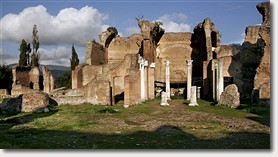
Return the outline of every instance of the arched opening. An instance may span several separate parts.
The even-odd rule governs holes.
[[[34,86],[33,88],[34,84],[35,83],[31,82],[29,84],[29,88],[32,89],[34,89]]]
[[[211,37],[212,47],[217,47],[217,35],[215,31],[212,31],[211,33]]]
[[[213,59],[217,59],[217,55],[215,51],[213,51]]]

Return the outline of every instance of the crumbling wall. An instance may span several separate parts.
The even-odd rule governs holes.
[[[8,89],[0,89],[0,98],[2,98],[2,96],[10,94],[8,92]]]
[[[54,89],[54,78],[50,70],[45,66],[42,67],[43,79],[43,84],[44,88],[43,89],[45,93],[49,93],[53,91]]]
[[[123,61],[125,56],[128,54],[137,54],[139,51],[140,50],[143,38],[142,34],[134,34],[128,37],[117,37],[113,39],[108,48],[108,62],[111,63],[119,63]]]
[[[205,18],[203,22],[199,23],[194,29],[194,33],[193,33],[191,41],[192,43],[191,45],[193,50],[192,53],[193,66],[192,71],[192,75],[197,78],[201,78],[203,83],[203,89],[202,87],[203,92],[203,96],[206,98],[211,98],[212,88],[208,85],[212,84],[211,66],[211,60],[216,59],[217,59],[217,54],[219,53],[220,49],[220,35],[219,31],[215,28],[214,24],[209,18]]]
[[[126,71],[124,79],[124,105],[127,106],[134,104],[140,103],[141,101],[141,86],[140,73],[138,65],[138,55],[131,55],[130,58],[130,62],[129,67]]]
[[[246,26],[245,33],[245,42],[249,42],[251,44],[255,44],[255,46],[257,42],[260,37],[259,34],[260,26],[248,26],[247,28]]]
[[[245,82],[242,81],[243,77],[242,76],[242,64],[240,61],[240,52],[235,47],[228,45],[222,45],[220,46],[220,50],[217,54],[217,59],[222,59],[223,61],[223,68],[224,84],[224,88],[231,84],[236,84],[240,93],[244,93],[245,86]]]
[[[40,90],[38,89],[40,89],[39,84],[40,71],[38,67],[32,67],[31,71],[29,72],[30,86],[28,86],[32,89]],[[33,83],[33,87],[31,87],[32,85]]]
[[[108,105],[111,103],[110,96],[110,80],[111,76],[108,74],[102,74],[100,75],[99,75],[90,82],[84,87],[83,88],[85,95],[86,102],[92,103],[93,104]]]
[[[85,63],[89,65],[97,65],[106,64],[107,62],[107,52],[102,44],[98,43],[94,40],[90,41],[87,42],[87,43],[85,59]]]
[[[91,81],[98,75],[103,73],[103,69],[105,65],[97,65],[99,66],[93,65],[83,65],[85,64],[75,67],[77,68],[72,71],[72,89],[80,88],[86,85]]]
[[[237,78],[243,82],[241,87],[238,85],[241,97],[242,98],[252,98],[254,104],[258,104],[258,100],[262,99],[267,100],[265,99],[270,99],[270,43],[270,17],[269,19],[270,9],[269,10],[270,5],[269,2],[258,3],[257,7],[258,11],[262,14],[264,20],[261,25],[254,26],[250,26],[246,27],[245,34],[245,40],[241,46],[233,46],[239,53],[237,59],[240,66],[240,72]],[[263,92],[259,90],[262,88]],[[259,98],[262,96],[264,98]]]
[[[93,65],[87,65],[89,66],[84,66],[82,69],[82,86],[86,85],[87,84],[97,76],[97,75],[102,74],[103,70],[103,66],[101,65],[97,66]]]
[[[160,27],[159,24],[159,23],[154,22],[150,22],[146,20],[138,20],[138,25],[141,29],[141,31],[143,35],[142,48],[142,52],[144,53],[140,54],[140,55],[150,63],[154,63],[155,61],[155,56],[157,44],[161,38],[164,33],[165,30]]]
[[[260,61],[259,67],[256,70],[256,74],[254,80],[254,90],[259,89],[261,93],[265,93],[263,94],[259,94],[259,99],[270,99],[271,94],[270,87],[270,38],[270,3],[268,2],[262,2],[264,3],[259,3],[257,6],[258,11],[262,14],[263,18],[263,21],[259,31],[259,35],[262,40],[262,43],[260,44],[262,52],[262,57]]]
[[[25,93],[31,92],[33,91],[32,89],[36,90],[40,90],[39,83],[40,72],[38,67],[33,67],[29,66],[21,67],[17,66],[13,68],[12,69],[13,79],[13,83],[11,93],[11,95],[15,96],[18,95]]]
[[[124,84],[125,88],[124,91],[125,95],[124,100],[124,104],[125,106],[129,106],[135,104],[137,104],[141,102],[140,83],[140,71],[135,69],[131,69],[127,71],[127,75],[124,78]]]
[[[137,54],[129,54],[125,56],[123,62],[119,65],[111,69],[111,79],[113,80],[112,91],[113,104],[114,104],[121,100],[124,100],[125,93],[124,92],[126,87],[125,86],[124,78],[128,70],[129,69],[133,67],[133,69],[137,67],[138,70],[138,64],[136,59],[138,59]],[[140,88],[136,90],[139,90],[140,92]],[[137,79],[139,79],[138,77]]]
[[[191,58],[192,49],[191,44],[191,39],[192,33],[187,32],[185,33],[164,33],[164,34],[160,40],[156,49],[155,74],[155,79],[156,81],[165,82],[165,70],[166,66],[165,61],[168,60],[171,62],[170,67],[170,72],[171,76],[170,78],[170,82],[175,83],[181,82],[185,82],[187,79],[187,68],[186,60],[190,60]]]
[[[13,80],[13,86],[16,85],[20,84],[24,86],[29,87],[30,80],[29,77],[29,73],[31,70],[31,66],[21,67],[17,66],[12,68]]]
[[[83,77],[82,68],[87,65],[83,64],[81,64],[77,66],[76,67],[74,70],[73,69],[71,73],[72,79],[72,89],[81,88],[83,85]]]

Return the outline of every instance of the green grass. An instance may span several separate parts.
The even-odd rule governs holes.
[[[105,106],[88,104],[74,105],[62,105],[51,108],[49,113],[22,113],[15,115],[6,115],[0,114],[0,148],[5,149],[37,148],[44,149],[51,149],[55,148],[66,149],[127,149],[270,149],[270,111],[269,107],[251,107],[245,104],[239,109],[232,109],[222,106],[214,105],[210,102],[203,100],[197,100],[200,106],[196,107],[191,107],[187,105],[188,102],[182,99],[173,99],[169,102],[170,106],[160,106],[160,99],[151,99],[137,105],[133,105],[128,108],[123,108],[122,104],[114,106]]]
[[[0,103],[2,103],[3,102],[3,98],[0,98]]]

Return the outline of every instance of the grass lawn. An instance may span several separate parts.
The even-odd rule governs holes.
[[[231,109],[227,107],[214,105],[210,102],[202,100],[197,100],[200,106],[196,107],[187,106],[188,102],[182,99],[174,99],[169,102],[170,106],[160,106],[160,100],[154,99],[125,109],[121,103],[115,106],[101,106],[88,104],[76,105],[61,105],[50,109],[49,113],[22,113],[15,115],[6,115],[0,114],[0,149],[24,149],[28,148],[35,149],[118,149],[270,149],[270,107],[253,107],[243,104],[241,109]]]

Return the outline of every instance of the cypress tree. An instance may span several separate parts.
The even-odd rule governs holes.
[[[39,40],[37,26],[35,25],[33,26],[32,37],[33,41],[32,42],[33,48],[33,52],[31,56],[31,65],[37,67],[39,66],[39,56],[38,52],[39,46],[40,45]]]
[[[19,62],[19,66],[22,67],[27,65],[27,44],[25,40],[23,38],[20,45],[20,49]]]
[[[78,55],[75,50],[74,45],[72,45],[72,55],[70,61],[71,66],[71,70],[74,70],[75,68],[79,63]]]

